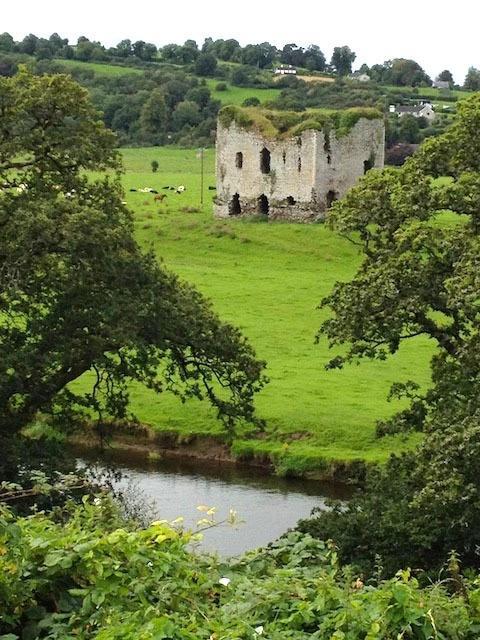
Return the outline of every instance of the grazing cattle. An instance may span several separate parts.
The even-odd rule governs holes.
[[[187,188],[183,185],[181,185],[177,187],[176,192],[177,193],[179,194],[184,192],[186,189]]]
[[[154,196],[154,200],[155,202],[159,202],[161,203],[167,197],[166,194],[159,194]]]
[[[154,194],[158,194],[158,191],[154,189],[150,189],[150,193]]]
[[[132,192],[137,192],[137,189],[133,188],[130,188],[129,191]]]

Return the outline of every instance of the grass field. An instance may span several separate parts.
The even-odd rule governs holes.
[[[267,101],[276,99],[280,93],[280,89],[247,88],[234,86],[227,83],[227,91],[216,91],[215,88],[220,81],[217,79],[207,79],[206,82],[211,91],[212,97],[217,100],[220,100],[224,104],[228,104],[241,105],[246,98],[252,97],[256,97],[263,103]]]
[[[212,192],[206,188],[214,183],[214,150],[206,151],[205,205],[199,213],[181,212],[182,207],[200,207],[200,162],[194,151],[168,148],[145,149],[124,149],[126,198],[135,215],[137,237],[144,247],[152,247],[169,268],[197,286],[212,302],[222,318],[238,325],[254,345],[259,357],[267,361],[270,383],[257,398],[258,413],[267,420],[268,432],[265,439],[239,440],[234,445],[234,451],[245,453],[269,453],[278,460],[282,470],[315,468],[321,460],[384,460],[389,452],[406,446],[400,438],[376,439],[374,433],[375,420],[390,415],[400,405],[386,402],[387,389],[393,381],[414,378],[424,384],[428,383],[428,362],[433,347],[424,339],[415,339],[387,362],[368,362],[339,371],[324,371],[324,365],[331,355],[324,342],[314,345],[315,333],[326,312],[317,310],[317,305],[336,280],[346,280],[354,273],[359,258],[351,244],[335,235],[323,226],[279,223],[272,224],[238,220],[218,221],[212,217]],[[220,426],[207,405],[193,400],[184,405],[168,394],[157,396],[139,387],[132,390],[134,410],[141,420],[158,430],[174,430],[182,434],[220,432]],[[152,196],[127,190],[147,186],[161,190],[164,185],[186,185],[184,194],[168,193],[168,205],[155,205]],[[160,162],[159,172],[153,175],[149,165],[154,158]]]
[[[68,68],[76,68],[90,70],[100,75],[104,75],[113,77],[117,77],[129,74],[139,74],[144,73],[144,70],[132,67],[126,67],[105,63],[107,64],[88,62],[83,62],[76,60],[60,59],[54,61]]]

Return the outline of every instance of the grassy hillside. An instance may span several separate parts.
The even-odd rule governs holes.
[[[77,68],[90,70],[100,75],[104,75],[114,77],[130,74],[140,74],[144,72],[144,70],[133,67],[126,67],[105,63],[83,62],[76,60],[69,60],[61,58],[54,61],[68,68]]]
[[[214,183],[214,150],[206,151],[205,205],[200,213],[181,211],[186,207],[200,207],[200,162],[193,150],[151,148],[122,150],[127,170],[124,179],[128,202],[135,214],[137,237],[145,247],[152,247],[167,266],[197,286],[211,300],[222,318],[238,325],[250,339],[260,357],[268,362],[267,371],[271,381],[257,399],[258,411],[268,422],[267,438],[237,441],[234,447],[237,452],[267,452],[277,458],[281,469],[315,467],[321,459],[350,460],[354,459],[383,460],[389,452],[406,445],[399,439],[376,440],[374,433],[375,420],[391,414],[400,405],[386,402],[386,394],[392,381],[413,378],[428,384],[428,362],[433,347],[424,339],[417,339],[404,347],[400,353],[387,362],[365,363],[338,371],[324,371],[324,365],[331,355],[324,342],[314,345],[315,333],[326,312],[317,310],[317,305],[336,280],[347,280],[354,272],[359,259],[352,245],[327,230],[323,225],[273,224],[237,220],[217,221],[212,216],[212,192],[206,188]],[[180,433],[218,433],[220,428],[207,405],[193,400],[184,405],[169,395],[156,396],[138,387],[133,393],[134,409],[141,420],[159,430],[174,430]],[[167,194],[167,205],[154,204],[152,195],[128,192],[128,188],[153,187]],[[183,195],[161,190],[165,186],[186,185]],[[154,175],[150,169],[150,161],[159,160],[160,170]]]
[[[280,93],[280,89],[249,88],[233,86],[227,83],[227,91],[218,91],[214,88],[222,81],[215,79],[207,79],[206,82],[211,91],[212,95],[215,99],[220,100],[224,104],[233,104],[238,106],[242,105],[244,100],[251,97],[256,97],[263,103],[270,100],[274,100]]]

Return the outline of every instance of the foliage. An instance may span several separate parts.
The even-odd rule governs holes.
[[[441,71],[437,78],[437,80],[445,82],[449,82],[450,88],[452,88],[454,84],[454,81],[453,76],[450,70],[446,69],[442,71]]]
[[[324,54],[317,45],[311,45],[306,49],[290,42],[289,44],[285,44],[280,53],[280,59],[281,63],[291,65],[297,67],[301,67],[306,68],[310,71],[326,71],[326,60]]]
[[[409,86],[413,87],[420,86],[431,86],[431,80],[419,64],[415,60],[400,58],[397,58],[387,61],[381,65],[374,65],[370,68],[369,73],[373,80],[385,84],[399,86]]]
[[[480,70],[479,70],[472,66],[468,70],[464,83],[464,89],[471,91],[480,91]]]
[[[0,287],[0,435],[8,444],[39,412],[51,414],[53,421],[65,427],[95,414],[100,424],[112,417],[119,419],[128,416],[129,384],[134,380],[159,393],[168,390],[183,397],[209,398],[230,430],[237,418],[253,419],[253,393],[262,386],[262,364],[255,359],[253,351],[237,329],[220,321],[200,294],[158,264],[152,255],[143,253],[133,238],[132,216],[124,204],[118,174],[120,163],[113,134],[105,129],[88,99],[87,92],[65,75],[35,77],[24,71],[13,78],[0,80],[0,98],[4,127],[0,143],[1,156],[0,175],[3,189],[0,195],[0,270],[3,278]],[[91,372],[91,385],[81,393],[75,393],[69,385],[86,372]],[[103,171],[108,168],[115,173],[90,180],[85,174],[87,170]]]
[[[377,427],[380,434],[418,429],[425,431],[424,441],[416,451],[390,460],[385,470],[372,473],[365,492],[343,510],[324,515],[303,527],[323,537],[333,535],[347,559],[372,563],[376,553],[381,555],[389,569],[408,558],[424,567],[438,568],[453,547],[467,566],[478,567],[480,492],[478,460],[478,426],[480,390],[478,280],[480,185],[479,139],[474,134],[480,124],[480,95],[475,95],[459,104],[457,121],[442,136],[426,141],[401,169],[369,173],[332,209],[330,224],[360,247],[365,258],[352,281],[337,284],[322,304],[334,312],[321,326],[320,336],[326,336],[331,346],[347,344],[344,353],[329,360],[332,368],[365,358],[383,360],[397,352],[404,342],[422,334],[437,345],[431,361],[431,387],[423,392],[414,380],[392,385],[391,395],[407,397],[410,405]],[[457,224],[444,228],[435,223],[437,216],[446,208],[458,214]]]
[[[330,63],[334,70],[337,75],[342,76],[346,76],[352,72],[352,64],[356,58],[356,54],[347,46],[340,47],[334,47]]]
[[[358,640],[376,640],[407,637],[417,640],[440,638],[472,640],[477,636],[479,591],[476,581],[468,588],[468,599],[448,594],[444,585],[436,584],[422,590],[409,570],[399,572],[394,579],[369,587],[347,568],[339,567],[333,546],[293,532],[270,546],[226,563],[188,551],[187,546],[194,538],[191,533],[182,532],[165,522],[155,522],[145,529],[135,529],[122,522],[114,505],[105,497],[92,501],[86,498],[80,507],[68,507],[49,518],[41,513],[17,519],[5,508],[0,512],[0,631],[15,639],[21,631],[23,637],[61,639],[72,637],[95,638],[99,640],[175,638],[179,640],[226,637],[246,640],[263,635],[267,638]]]
[[[196,60],[195,65],[195,73],[200,76],[214,76],[217,65],[217,60],[213,54],[207,53],[201,53]]]
[[[259,109],[247,107],[242,108],[231,105],[222,108],[219,114],[219,120],[226,128],[233,122],[244,129],[256,128],[266,137],[286,138],[298,135],[309,129],[330,131],[328,130],[333,129],[339,137],[347,134],[361,118],[372,119],[381,119],[382,115],[378,110],[366,108],[353,108],[341,111],[313,110],[303,113],[283,111],[277,112],[265,109]]]

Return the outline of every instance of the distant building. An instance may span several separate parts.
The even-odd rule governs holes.
[[[449,90],[450,88],[450,83],[447,81],[446,81],[438,80],[438,79],[433,82],[433,87],[438,89]]]
[[[274,74],[277,75],[297,75],[297,71],[296,68],[291,65],[280,65],[280,66],[274,69]]]
[[[389,105],[389,113],[396,113],[400,117],[409,114],[417,118],[421,117],[425,118],[429,122],[433,122],[435,119],[435,112],[431,103],[421,103],[418,105]]]
[[[356,73],[352,75],[351,74],[350,79],[353,80],[364,83],[366,82],[370,82],[371,80],[370,76],[368,74],[364,73]]]
[[[384,167],[384,146],[385,128],[382,114],[373,115],[366,110],[367,117],[359,117],[348,132],[337,133],[333,120],[325,121],[323,129],[308,128],[297,133],[286,132],[266,135],[254,123],[248,124],[224,121],[220,112],[217,134],[216,172],[217,176],[217,195],[215,203],[215,213],[217,217],[246,216],[261,214],[272,220],[287,220],[297,222],[311,222],[323,219],[333,202],[344,195],[368,169]]]

